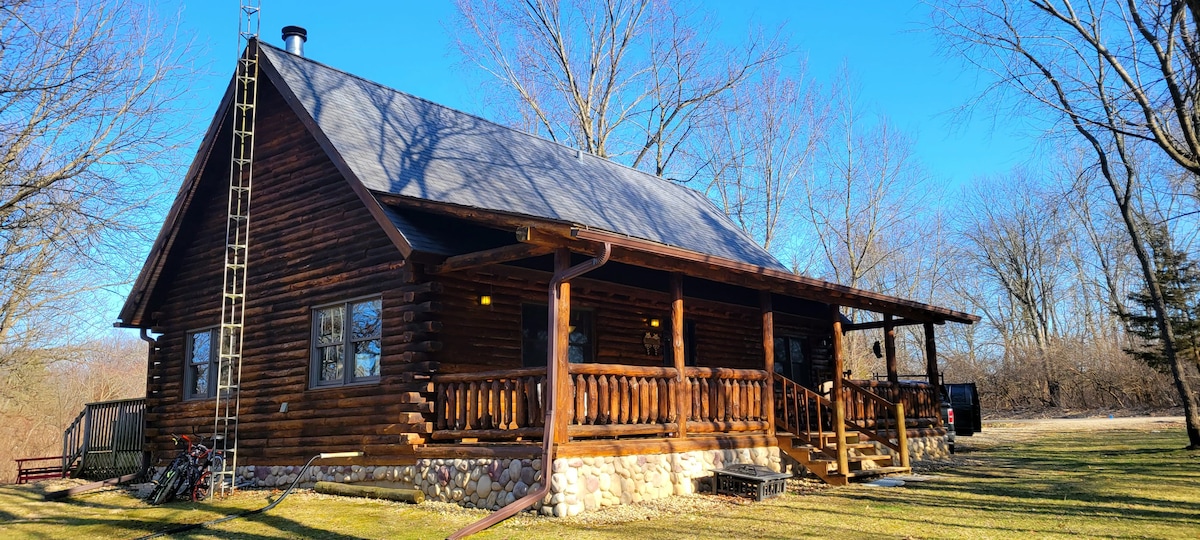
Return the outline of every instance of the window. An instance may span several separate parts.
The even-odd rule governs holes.
[[[548,354],[548,309],[547,305],[525,304],[522,308],[522,359],[524,367],[534,367],[546,365]],[[569,336],[568,359],[569,363],[585,363],[593,361],[595,346],[593,316],[593,311],[572,309],[569,322],[570,330]]]
[[[216,374],[218,366],[218,328],[212,328],[188,333],[186,338],[185,363],[185,399],[201,399],[215,396],[216,382]]]
[[[806,359],[805,349],[808,341],[804,338],[784,336],[774,338],[774,350],[775,358],[774,367],[775,371],[805,387],[812,388],[812,378],[811,365]]]
[[[382,315],[380,298],[374,298],[320,307],[313,310],[311,386],[316,387],[336,386],[377,381],[380,373]]]
[[[685,366],[696,366],[696,325],[694,321],[685,318],[684,323],[683,335],[684,341],[684,356]],[[674,367],[672,336],[673,338],[673,322],[670,322],[667,326],[662,339],[663,347],[664,365],[668,367]],[[669,317],[664,320],[672,321]]]

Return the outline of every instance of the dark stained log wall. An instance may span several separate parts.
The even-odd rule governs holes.
[[[421,392],[429,392],[427,357],[414,349],[430,349],[437,323],[425,322],[433,315],[420,305],[429,300],[428,287],[414,283],[412,270],[314,140],[272,87],[260,91],[243,368],[239,465],[299,463],[316,452],[361,450],[372,456],[412,454],[402,434],[430,432],[424,413],[432,409]],[[200,192],[186,218],[169,265],[150,304],[156,331],[162,333],[148,379],[147,438],[154,460],[168,459],[174,453],[169,434],[213,431],[214,400],[181,400],[186,332],[218,325],[227,208],[228,138],[224,136],[206,167]],[[308,389],[312,307],[372,295],[381,295],[384,314],[380,383],[330,389]],[[279,413],[281,403],[288,402],[288,413]]]
[[[484,269],[435,275],[441,290],[437,298],[442,307],[441,319],[444,325],[441,337],[446,347],[437,355],[442,373],[460,373],[521,367],[521,312],[523,304],[546,304],[549,273],[519,268],[494,266]],[[588,279],[586,275],[572,281],[572,308],[593,310],[595,320],[597,362],[647,366],[666,366],[669,354],[648,355],[643,340],[649,318],[659,318],[663,324],[657,331],[669,337],[670,291],[655,291]],[[685,288],[684,310],[686,319],[695,324],[697,366],[763,369],[762,345],[762,318],[760,309],[693,298]],[[776,314],[777,335],[810,336],[813,350],[830,332],[817,321],[783,314]],[[828,353],[817,350],[815,360],[820,371],[828,372]],[[480,306],[477,299],[482,293],[492,296],[492,306]],[[668,342],[664,339],[661,344],[668,350]]]

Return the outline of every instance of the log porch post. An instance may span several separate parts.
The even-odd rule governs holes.
[[[834,427],[837,445],[837,464],[839,475],[849,476],[848,457],[845,428],[845,407],[843,391],[843,382],[844,360],[842,348],[842,327],[840,307],[836,305],[830,305],[830,312],[832,323],[832,341],[831,345],[834,367],[832,390],[830,398],[834,406]]]
[[[551,317],[556,323],[554,328],[548,330],[554,334],[553,345],[554,364],[552,369],[555,401],[554,405],[557,412],[555,419],[554,443],[559,444],[568,442],[568,426],[573,415],[572,410],[573,399],[571,390],[568,361],[570,325],[570,282],[564,279],[558,286],[555,292],[557,299],[555,303],[557,310],[557,317]],[[570,266],[570,251],[564,247],[555,251],[554,267],[556,275],[565,272]]]
[[[941,394],[940,381],[938,376],[937,353],[936,343],[934,331],[934,324],[927,321],[924,325],[924,332],[926,355],[926,366],[928,379],[934,393],[935,399],[940,399]]]
[[[684,337],[684,308],[682,276],[678,273],[672,273],[670,277],[670,286],[672,299],[671,303],[672,355],[673,365],[677,372],[677,400],[671,405],[676,408],[675,416],[678,427],[675,437],[682,438],[687,436],[686,430],[691,395],[684,372],[686,365]]]
[[[773,308],[770,291],[760,291],[760,302],[762,313],[763,344],[764,358],[764,369],[767,373],[767,377],[763,399],[764,416],[768,424],[768,437],[774,437],[776,432],[773,401],[774,393],[774,361]]]
[[[892,401],[898,401],[900,395],[900,386],[898,376],[898,372],[896,348],[896,332],[892,314],[883,314],[884,332],[884,344],[887,374],[888,380],[891,384],[892,392]]]

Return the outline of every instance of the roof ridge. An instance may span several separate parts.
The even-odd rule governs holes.
[[[587,152],[581,149],[569,146],[561,142],[523,131],[486,118],[478,114],[451,107],[389,86],[329,65],[305,56],[294,55],[281,48],[260,41],[258,45],[267,47],[276,51],[361,81],[380,88],[406,96],[431,105],[465,115],[523,136],[558,146],[569,151],[582,152],[584,156],[604,161],[609,164],[629,170],[654,180],[659,181],[671,186],[689,191],[698,195],[707,200],[709,198],[702,191],[666,178],[658,176],[625,164]]]

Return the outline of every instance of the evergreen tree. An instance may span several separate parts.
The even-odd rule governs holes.
[[[1177,249],[1172,245],[1170,235],[1165,226],[1147,225],[1147,241],[1152,251],[1155,268],[1176,340],[1177,353],[1193,370],[1200,369],[1200,269],[1195,262],[1189,259],[1188,253]],[[1143,289],[1129,295],[1133,309],[1124,317],[1130,330],[1142,340],[1125,350],[1160,372],[1169,373],[1170,367],[1162,347],[1159,328],[1156,322],[1149,292]]]

